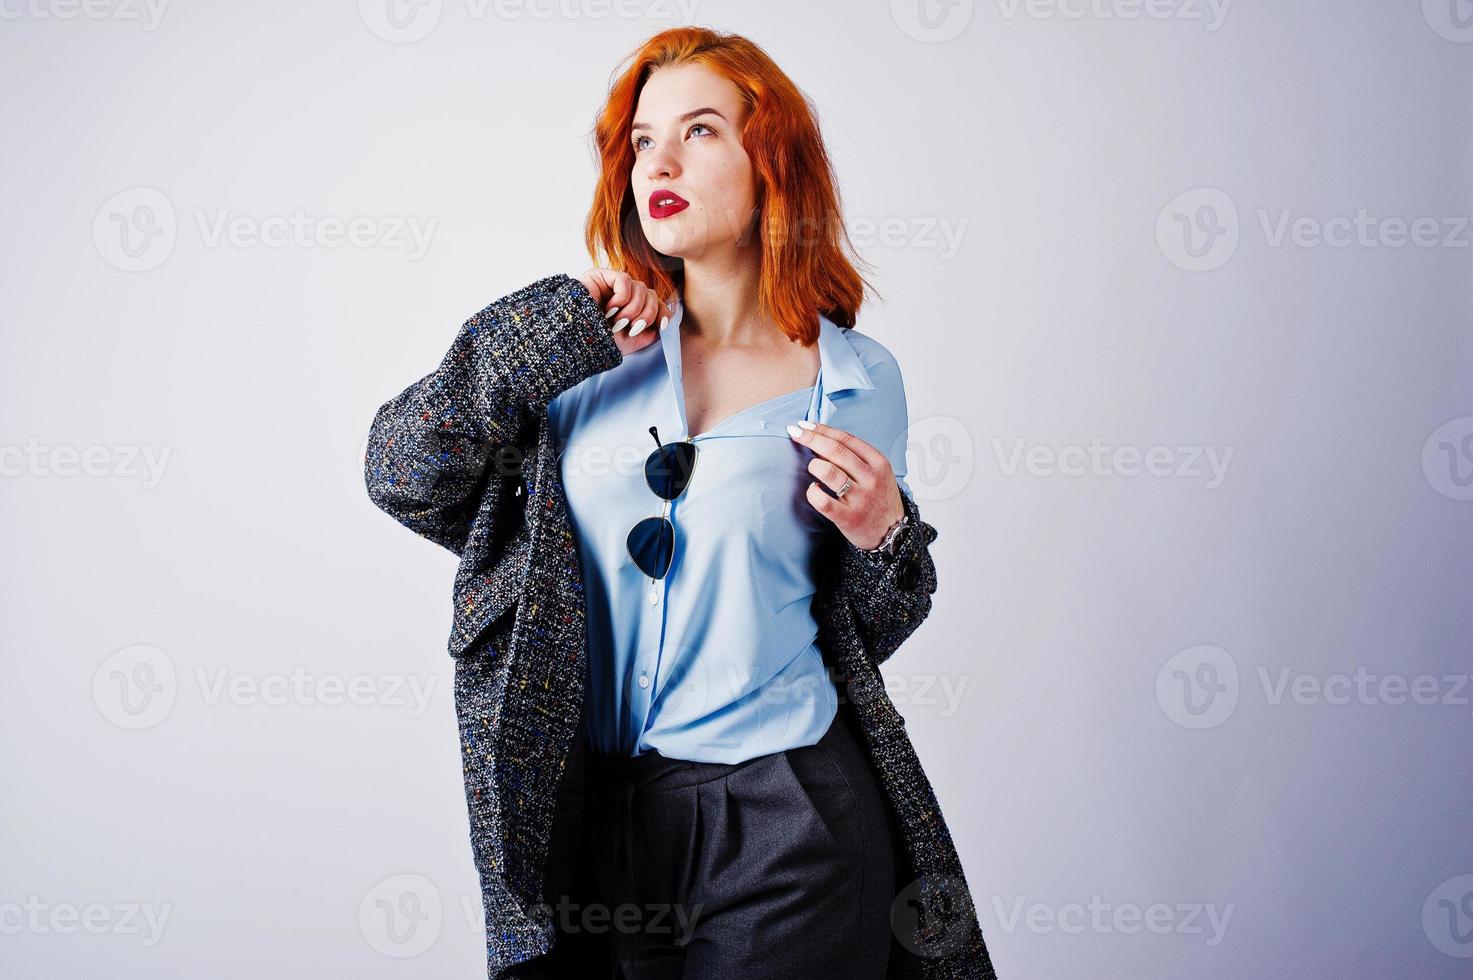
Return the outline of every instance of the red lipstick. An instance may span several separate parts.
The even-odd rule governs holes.
[[[671,191],[667,190],[657,190],[650,195],[649,202],[649,212],[652,218],[659,219],[671,216],[684,210],[690,206],[688,201]]]

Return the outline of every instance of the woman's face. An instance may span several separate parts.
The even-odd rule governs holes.
[[[702,65],[692,63],[655,70],[641,91],[630,132],[634,155],[630,186],[645,236],[659,253],[677,258],[713,260],[737,246],[749,230],[756,203],[755,174],[738,132],[746,120],[746,109],[736,85]],[[674,198],[674,204],[660,204],[662,198]]]

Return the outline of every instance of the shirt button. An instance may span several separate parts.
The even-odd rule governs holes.
[[[648,688],[649,684],[649,680],[647,674],[641,673],[638,679],[638,683],[641,688]]]

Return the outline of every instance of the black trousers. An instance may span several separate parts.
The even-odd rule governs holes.
[[[895,892],[892,828],[871,769],[842,708],[819,743],[727,765],[670,759],[655,752],[631,758],[598,756],[581,746],[583,806],[573,808],[569,794],[559,817],[565,840],[573,840],[572,821],[577,821],[577,863],[583,872],[581,894],[597,900],[569,903],[566,890],[575,857],[567,851],[550,856],[547,899],[561,919],[558,947],[551,955],[519,965],[509,976],[532,978],[578,977],[617,980],[816,980],[831,977],[859,980],[884,978],[890,946],[890,908]]]

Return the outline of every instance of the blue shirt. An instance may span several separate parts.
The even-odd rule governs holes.
[[[837,712],[838,694],[816,643],[814,554],[825,535],[841,533],[805,499],[814,452],[794,441],[784,428],[799,419],[815,420],[852,432],[886,454],[905,494],[906,402],[896,361],[878,341],[820,315],[819,372],[813,385],[752,404],[694,437],[698,455],[688,488],[664,509],[675,528],[675,549],[667,576],[654,581],[635,565],[626,547],[628,533],[639,520],[660,514],[663,502],[645,483],[644,462],[657,445],[648,428],[656,426],[661,445],[688,437],[681,366],[682,304],[679,300],[658,340],[560,394],[548,406],[582,570],[587,617],[588,735],[595,752],[628,756],[655,750],[672,758],[728,764],[818,742]]]

